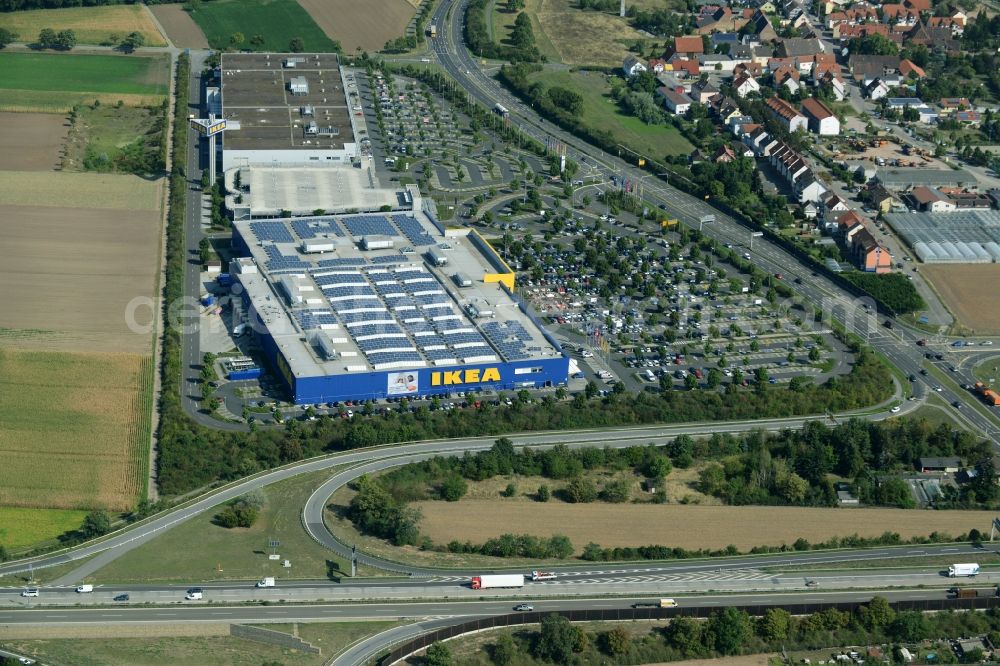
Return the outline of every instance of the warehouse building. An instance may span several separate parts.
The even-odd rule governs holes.
[[[353,123],[354,111],[346,89],[338,56],[334,54],[223,53],[220,61],[221,101],[221,117],[228,122],[223,139],[223,170],[254,165],[305,165],[348,163],[357,158],[358,150]]]
[[[464,229],[443,229],[417,199],[410,211],[235,221],[232,244],[237,254],[230,269],[242,299],[245,323],[259,338],[266,355],[297,404],[473,392],[483,390],[514,390],[566,384],[570,360],[514,292],[514,273],[478,233]]]

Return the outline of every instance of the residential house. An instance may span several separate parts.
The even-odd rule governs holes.
[[[960,53],[961,49],[959,42],[949,27],[935,27],[926,25],[918,22],[906,35],[907,45],[919,46],[923,45],[934,51],[955,54]]]
[[[734,161],[737,159],[737,155],[728,144],[725,144],[716,150],[712,157],[712,161],[716,163],[729,163]]]
[[[904,5],[912,10],[919,12],[930,12],[932,9],[932,5],[931,0],[904,0]]]
[[[848,61],[849,71],[855,80],[867,82],[875,78],[882,78],[888,73],[898,73],[900,60],[898,56],[885,55],[885,56],[874,55],[852,54]]]
[[[717,50],[721,52],[728,52],[734,47],[739,45],[739,35],[735,32],[716,32],[710,35],[710,45],[713,50]]]
[[[647,69],[655,74],[659,75],[664,72],[667,65],[667,61],[663,59],[659,58],[652,58],[647,61]]]
[[[972,110],[962,110],[954,112],[953,116],[957,122],[979,125],[981,119],[978,111]]]
[[[946,28],[950,30],[953,37],[960,37],[964,32],[964,26],[951,17],[930,17],[927,21],[928,28]]]
[[[843,79],[837,74],[828,72],[815,82],[818,87],[828,87],[831,93],[836,101],[842,101],[847,97],[846,85]]]
[[[755,122],[752,116],[737,116],[730,119],[727,124],[730,128],[735,136],[741,137],[759,127],[760,125]]]
[[[962,466],[960,458],[956,457],[920,457],[918,466],[921,473],[956,473],[960,470]]]
[[[695,21],[696,30],[699,35],[706,35],[716,33],[735,33],[742,29],[747,23],[747,19],[740,13],[734,12],[728,7],[716,8],[712,13],[703,13],[698,16]]]
[[[911,97],[888,97],[885,102],[887,109],[900,111],[901,112],[909,109],[917,112],[919,121],[925,123],[930,123],[937,119],[938,113],[919,98]]]
[[[777,14],[778,9],[772,0],[757,0],[752,3],[753,7],[766,14]]]
[[[873,101],[877,101],[887,96],[889,92],[889,87],[885,82],[878,78],[876,78],[867,85],[865,86],[864,91],[866,96]]]
[[[787,21],[794,21],[805,14],[805,9],[802,0],[779,0],[780,9],[781,13]]]
[[[707,104],[709,99],[714,95],[719,93],[719,89],[706,79],[693,83],[690,88],[690,96],[693,101],[702,104]]]
[[[802,211],[805,218],[810,220],[814,220],[817,218],[819,210],[817,206],[813,202],[809,202],[804,206],[802,207]]]
[[[784,65],[775,70],[772,75],[773,84],[776,89],[783,87],[787,89],[790,94],[795,94],[800,88],[800,75],[797,69]]]
[[[692,59],[704,53],[704,43],[701,36],[680,36],[674,38],[672,53],[687,59]]]
[[[861,229],[865,220],[855,211],[851,210],[847,210],[836,217],[837,231],[844,237],[845,242],[849,242],[852,235]]]
[[[824,53],[825,49],[822,41],[818,39],[788,38],[782,40],[778,45],[776,51],[779,57],[812,57],[818,54]]]
[[[987,209],[991,208],[991,199],[988,194],[977,192],[973,192],[958,188],[952,188],[942,187],[937,190],[954,203],[957,210],[982,209]]]
[[[820,183],[806,163],[803,157],[782,141],[775,146],[769,154],[769,162],[775,169],[791,186],[798,202],[804,204],[810,202],[815,203],[821,201],[828,189]]]
[[[810,97],[803,100],[801,107],[802,113],[807,117],[809,130],[821,136],[837,136],[840,132],[840,124],[839,120],[830,108],[819,99]]]
[[[881,245],[867,229],[863,229],[852,238],[851,249],[860,269],[866,272],[881,274],[891,272],[892,268],[892,257],[887,248]]]
[[[884,24],[866,23],[862,24],[838,23],[831,30],[833,38],[843,42],[857,38],[859,39],[875,35],[880,35],[884,37],[889,38],[891,30],[889,26]]]
[[[956,204],[935,188],[922,186],[913,188],[909,194],[909,198],[913,201],[915,209],[926,212],[954,212],[957,208]]]
[[[742,138],[743,142],[754,151],[758,157],[769,157],[773,149],[777,147],[779,142],[771,137],[764,127],[758,125],[758,127],[744,134]]]
[[[744,29],[756,37],[759,42],[769,42],[774,41],[778,38],[777,34],[766,15],[760,9],[756,9],[753,13]]]
[[[635,56],[629,55],[624,59],[622,68],[626,78],[629,78],[647,70],[646,64],[641,60]]]
[[[690,79],[678,79],[677,72],[664,72],[658,75],[657,76],[657,80],[665,87],[676,90],[680,92],[688,92],[691,86]]]
[[[873,208],[883,214],[887,214],[891,211],[895,198],[885,187],[880,184],[872,184],[867,189],[867,197],[870,204]]]
[[[670,62],[668,66],[668,71],[674,72],[676,76],[683,78],[686,77],[698,77],[700,74],[700,66],[697,60],[685,59],[675,59]]]
[[[739,141],[732,141],[730,146],[737,157],[754,158],[754,151],[744,144]]]
[[[924,70],[910,61],[909,59],[904,59],[900,61],[899,68],[899,72],[904,78],[913,79],[921,79],[927,76]]]
[[[901,24],[911,26],[916,25],[919,20],[919,12],[916,11],[902,4],[883,4],[881,8],[882,10],[882,22],[888,24]]]
[[[697,57],[701,69],[708,71],[718,71],[731,73],[737,63],[729,54],[704,54]]]
[[[801,114],[789,103],[778,97],[773,97],[766,100],[765,104],[772,115],[789,133],[794,132],[800,129],[804,130],[808,130],[808,121],[806,117]]]
[[[941,115],[950,115],[958,111],[971,109],[971,102],[966,98],[962,97],[958,98],[948,97],[940,98],[939,105],[941,108]]]
[[[661,87],[656,91],[664,100],[665,107],[674,115],[685,115],[690,108],[693,100],[687,94],[678,92],[665,87]]]
[[[735,93],[741,98],[745,98],[749,95],[760,91],[760,86],[756,80],[751,76],[744,74],[734,79],[732,86]]]
[[[763,76],[764,68],[759,63],[752,61],[748,62],[738,62],[734,67],[733,72],[734,78],[746,75],[756,78]]]

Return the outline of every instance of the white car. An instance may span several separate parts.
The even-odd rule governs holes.
[[[897,413],[902,409],[898,406],[895,406],[890,409],[891,413]]]
[[[993,341],[992,340],[988,340],[981,343],[982,346],[991,346],[993,345]]]
[[[39,588],[25,588],[21,593],[21,597],[39,597]]]

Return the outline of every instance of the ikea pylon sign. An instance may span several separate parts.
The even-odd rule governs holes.
[[[431,386],[453,386],[469,384],[475,384],[499,382],[501,378],[499,368],[492,367],[481,369],[471,369],[451,371],[439,371],[431,373]]]

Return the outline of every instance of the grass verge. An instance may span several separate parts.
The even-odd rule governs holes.
[[[694,148],[672,125],[647,125],[637,118],[622,113],[610,95],[611,89],[606,76],[600,72],[582,71],[544,71],[531,76],[531,81],[541,83],[547,86],[560,86],[575,91],[584,98],[582,119],[585,124],[593,128],[607,130],[621,143],[638,153],[661,159],[666,155],[689,154]]]
[[[205,581],[251,580],[270,575],[282,579],[326,579],[330,570],[350,573],[350,565],[314,541],[301,524],[302,507],[315,488],[336,471],[332,469],[296,477],[264,487],[266,503],[252,528],[223,528],[213,523],[217,509],[210,510],[174,528],[164,535],[132,550],[89,577],[88,582],[110,583],[145,582],[180,582],[195,579]],[[278,554],[291,561],[291,568],[283,568],[280,561],[268,560],[270,538],[279,540]],[[379,575],[375,571],[359,570],[360,575]]]
[[[82,510],[25,508],[13,507],[0,507],[0,543],[9,550],[15,551],[55,538],[64,533],[80,527],[87,512]]]

